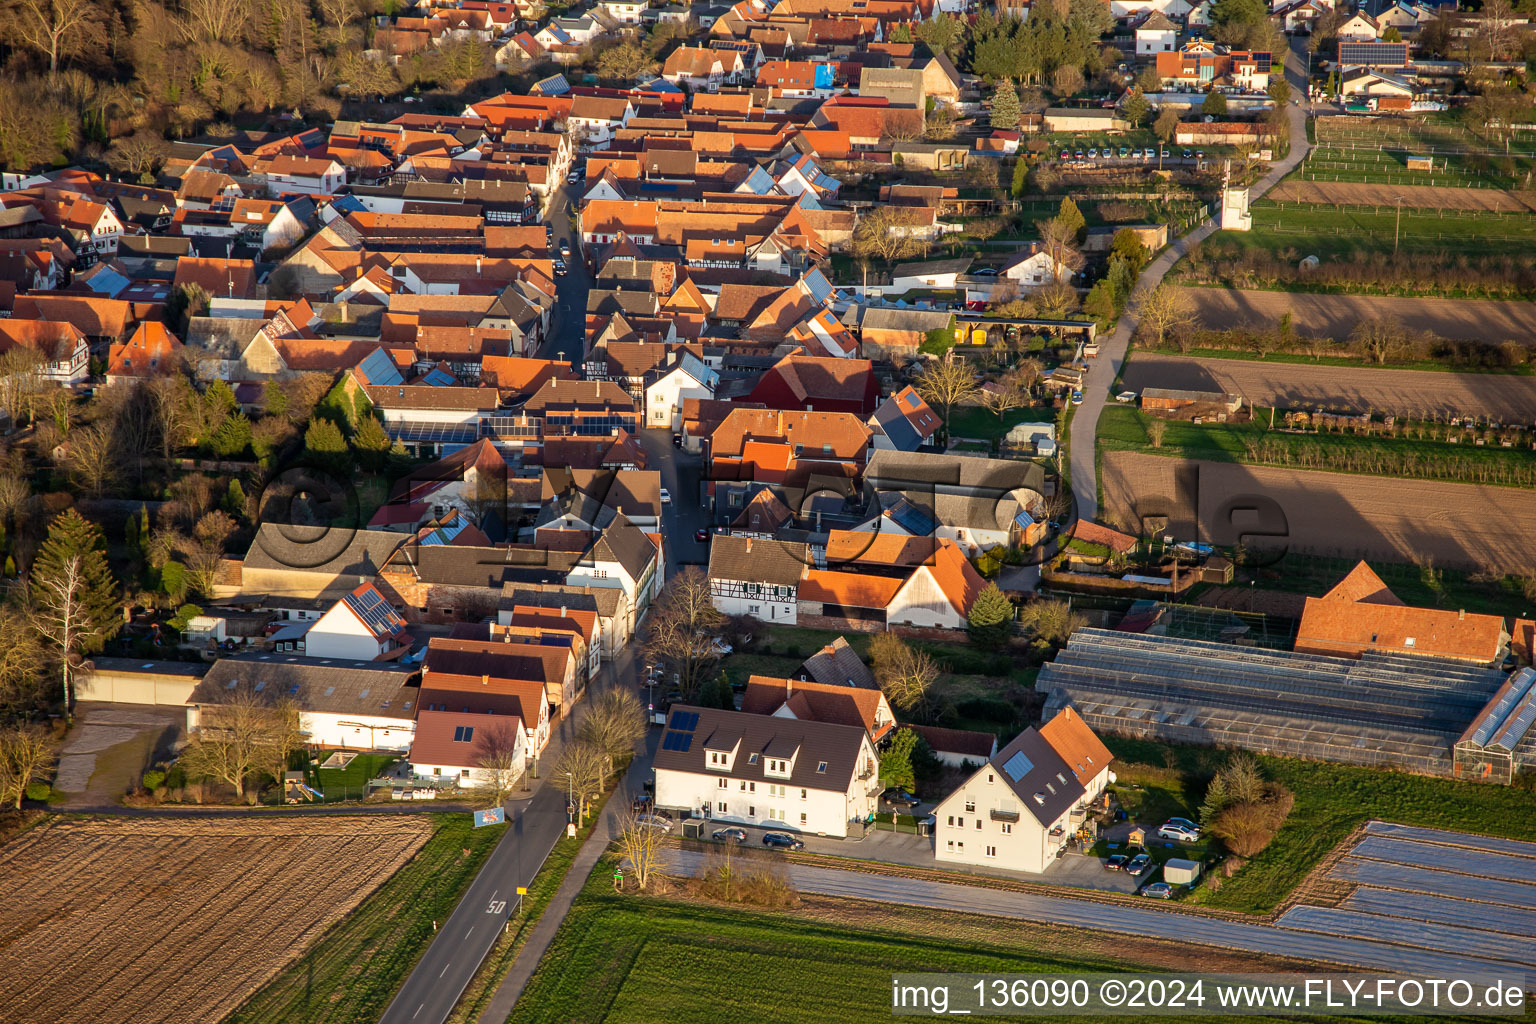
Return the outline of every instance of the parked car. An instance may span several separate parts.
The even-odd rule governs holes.
[[[1172,817],[1165,824],[1179,825],[1198,834],[1202,831],[1200,826],[1192,820],[1181,817]],[[1195,547],[1204,547],[1205,553],[1209,553],[1214,550],[1209,544],[1196,544]]]
[[[1197,842],[1201,836],[1198,828],[1171,821],[1159,827],[1158,832],[1159,838],[1183,842]]]
[[[1089,148],[1087,151],[1087,159],[1095,159],[1098,154],[1097,148]]]
[[[1072,159],[1072,152],[1063,149],[1060,154],[1060,161],[1068,161]]]
[[[639,825],[660,830],[665,833],[670,833],[674,827],[672,821],[664,816],[653,814],[641,814],[635,819]]]
[[[1131,403],[1135,401],[1139,394],[1134,391],[1126,391],[1120,393],[1115,396],[1115,400],[1120,403]]]
[[[1169,149],[1163,148],[1160,152],[1160,156],[1164,159],[1169,158],[1170,154]]]
[[[716,841],[724,842],[732,840],[739,844],[745,843],[748,839],[748,835],[743,829],[734,827],[715,830],[712,834],[712,838]]]
[[[1203,150],[1196,150],[1196,158],[1203,160],[1205,155]]]
[[[1123,869],[1128,861],[1128,857],[1124,854],[1113,854],[1107,858],[1104,864],[1104,869],[1108,871],[1119,871]]]
[[[793,851],[804,850],[804,843],[787,833],[779,832],[766,832],[762,838],[762,842],[765,846]]]
[[[1141,853],[1130,859],[1125,865],[1124,870],[1127,874],[1138,877],[1147,871],[1152,865],[1151,857],[1145,853]]]
[[[1183,159],[1188,160],[1192,158],[1192,151],[1188,149],[1184,149],[1182,153]]]
[[[642,795],[635,798],[632,802],[632,810],[638,814],[649,812],[655,798],[649,795]]]
[[[1146,897],[1162,899],[1171,899],[1175,893],[1172,886],[1165,882],[1152,882],[1141,888],[1139,895]]]
[[[1075,155],[1075,159],[1080,160],[1084,159],[1084,152],[1081,150],[1077,150]]]
[[[900,788],[891,788],[882,793],[882,801],[893,806],[902,805],[910,808],[918,806],[921,801],[914,795]]]
[[[557,276],[564,276],[567,272],[567,266],[563,259],[555,259],[553,266],[554,271]]]
[[[1123,159],[1131,155],[1131,150],[1127,147],[1123,146],[1118,149],[1118,156]]]
[[[569,241],[565,240],[561,240],[559,248],[561,257],[569,260],[571,252],[571,247]]]
[[[660,489],[660,500],[662,504],[670,504],[672,499],[669,491],[664,487]]]
[[[1071,397],[1071,403],[1074,405],[1081,405],[1083,402],[1083,393],[1080,391],[1073,391]]]
[[[695,541],[702,543],[707,543],[710,535],[708,529],[702,528],[695,531]]]

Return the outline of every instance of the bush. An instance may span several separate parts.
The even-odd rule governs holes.
[[[178,764],[170,767],[165,775],[164,781],[167,786],[178,789],[186,786],[187,782],[187,774],[184,768]]]
[[[40,781],[33,781],[27,787],[25,793],[26,799],[38,802],[47,802],[52,794],[52,788],[48,783]]]
[[[164,786],[166,782],[166,772],[159,770],[153,769],[145,772],[142,778],[142,783],[145,789],[153,792],[158,790]]]
[[[792,643],[787,645],[784,650],[785,656],[792,658],[801,658],[802,654],[801,647],[797,644]]]

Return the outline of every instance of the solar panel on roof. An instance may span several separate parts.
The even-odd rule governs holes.
[[[1005,763],[1003,767],[1004,772],[1015,782],[1019,781],[1033,769],[1032,763],[1023,752],[1019,751],[1013,754]]]
[[[691,732],[669,732],[664,738],[662,745],[663,750],[682,752],[688,752],[695,735]]]
[[[673,713],[669,728],[680,731],[691,732],[696,729],[699,719],[698,713],[677,711]]]
[[[377,349],[362,360],[358,365],[358,369],[368,384],[386,386],[395,386],[403,384],[404,380],[398,369],[383,349]]]
[[[418,383],[429,386],[440,387],[456,386],[458,382],[452,375],[440,368],[434,368],[425,375]]]

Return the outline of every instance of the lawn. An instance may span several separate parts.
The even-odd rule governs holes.
[[[1408,155],[1429,155],[1421,150],[1397,149],[1354,149],[1337,146],[1320,146],[1311,151],[1297,176],[1306,180],[1375,183],[1395,185],[1417,185],[1468,188],[1527,188],[1526,176],[1533,170],[1533,161],[1527,158],[1495,156],[1491,158],[1475,154],[1437,154],[1434,171],[1409,171],[1406,164]]]
[[[605,887],[611,862],[600,862],[507,1024],[718,1024],[722,1019],[787,1024],[883,1020],[891,1015],[891,976],[897,972],[1070,973],[1167,969],[1169,948],[1089,932],[889,905],[870,910],[851,902],[817,900],[818,906],[790,913],[775,913],[611,894]],[[1202,958],[1174,951],[1186,971]],[[1128,1019],[1080,1015],[1071,1019],[1088,1022]],[[1010,1016],[1014,1021],[1047,1018]]]
[[[1212,240],[1270,251],[1295,250],[1302,255],[1334,255],[1356,252],[1392,253],[1395,233],[1397,247],[1405,251],[1443,251],[1474,256],[1526,255],[1536,236],[1536,216],[1459,211],[1443,216],[1431,211],[1402,210],[1400,225],[1392,208],[1301,206],[1289,202],[1283,207],[1270,199],[1252,202],[1253,230],[1249,232],[1218,232]]]
[[[1462,443],[1458,444],[1387,436],[1269,430],[1270,410],[1256,407],[1251,422],[1196,424],[1180,420],[1162,420],[1128,406],[1106,406],[1097,425],[1100,450],[1139,451],[1172,457],[1372,475],[1408,477],[1527,488],[1536,485],[1536,470],[1527,451]],[[1162,447],[1153,446],[1148,427],[1155,422],[1165,424]]]
[[[980,406],[960,406],[953,409],[950,420],[950,437],[973,438],[1000,442],[1011,428],[1020,423],[1050,423],[1056,418],[1056,411],[1044,406],[1009,410],[1001,416]]]
[[[367,782],[379,776],[392,764],[400,759],[397,754],[359,753],[344,769],[317,767],[311,771],[311,784],[325,794],[326,801],[363,799],[367,794]]]
[[[349,915],[319,939],[302,957],[227,1018],[224,1024],[344,1024],[377,1019],[431,941],[434,920],[446,920],[502,834],[505,825],[474,829],[469,814],[433,815],[438,829],[416,856]],[[273,947],[274,956],[281,952],[281,945]]]
[[[1536,842],[1536,796],[1519,789],[1285,758],[1258,757],[1266,776],[1287,786],[1295,796],[1294,810],[1271,844],[1217,890],[1201,887],[1191,898],[1207,906],[1254,914],[1270,913],[1309,871],[1359,824],[1374,819],[1416,826],[1480,833]],[[1105,736],[1105,743],[1116,756],[1116,774],[1135,778],[1143,765],[1171,780],[1164,785],[1172,805],[1192,810],[1212,773],[1229,756],[1218,750]]]

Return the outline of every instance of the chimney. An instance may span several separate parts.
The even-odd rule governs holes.
[[[560,607],[560,615],[562,619],[567,617],[567,608],[563,603]]]
[[[1465,620],[1465,612],[1464,608],[1458,610],[1458,618],[1461,622]]]
[[[752,538],[746,538],[746,553],[750,554],[752,549]]]
[[[482,674],[482,686],[488,686],[489,682],[489,674]]]

